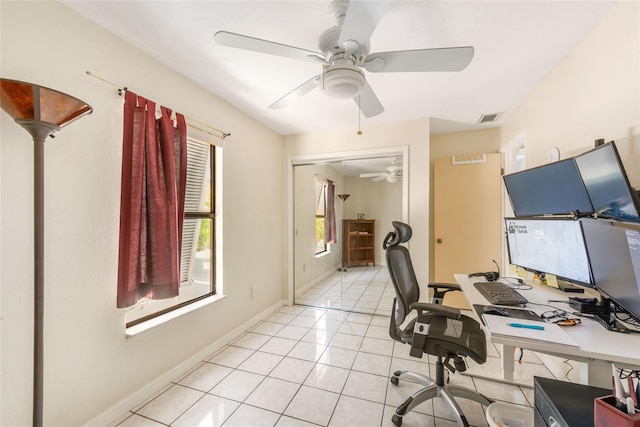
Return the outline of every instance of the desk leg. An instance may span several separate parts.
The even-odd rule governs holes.
[[[502,371],[503,379],[507,381],[513,381],[514,375],[514,355],[515,347],[502,344]]]
[[[580,383],[592,386],[607,388],[611,388],[611,378],[612,372],[610,363],[602,361],[593,360],[585,363],[581,363],[580,370]]]

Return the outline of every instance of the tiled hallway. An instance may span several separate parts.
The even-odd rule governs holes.
[[[396,370],[413,370],[428,374],[434,374],[433,360],[409,357],[409,347],[393,341],[388,334],[389,317],[299,306],[283,307],[255,325],[238,338],[196,366],[189,372],[167,385],[146,401],[139,404],[113,424],[123,427],[140,426],[243,426],[392,426],[391,419],[396,406],[417,389],[418,385],[406,382],[396,386],[390,384],[389,377]],[[451,383],[477,389],[491,398],[528,406],[533,405],[533,389],[516,386],[456,374],[451,376]],[[437,399],[421,405],[403,419],[403,426],[456,426],[448,409]],[[470,422],[476,426],[487,426],[482,405],[461,399],[461,405]],[[532,352],[526,352],[523,366],[532,374],[554,377]],[[487,371],[500,370],[499,353],[495,346],[488,344]]]
[[[392,302],[395,294],[386,266],[362,266],[350,268],[346,271],[337,271],[314,285],[296,293],[295,302],[298,304],[324,308],[331,308],[385,316],[390,316]]]

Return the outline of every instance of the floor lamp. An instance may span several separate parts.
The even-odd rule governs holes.
[[[344,203],[350,196],[350,194],[338,194],[337,197]],[[344,266],[344,256],[343,258],[343,262],[339,268],[338,267],[338,271],[345,272],[349,271],[348,270],[348,268]]]
[[[91,106],[76,98],[60,92],[34,84],[0,78],[0,107],[32,136],[34,143],[34,362],[33,385],[33,425],[39,427],[43,424],[43,343],[44,285],[43,263],[44,259],[44,143],[47,137],[77,119],[92,112]]]

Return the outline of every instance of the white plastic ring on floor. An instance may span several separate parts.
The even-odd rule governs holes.
[[[487,407],[486,414],[486,419],[490,427],[534,427],[534,417],[533,408],[531,408],[515,404],[503,402],[494,402]]]

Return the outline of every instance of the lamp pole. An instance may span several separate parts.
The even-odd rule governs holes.
[[[40,427],[43,423],[43,394],[44,330],[44,214],[44,139],[34,138],[34,350],[33,407],[33,426]]]
[[[60,129],[58,126],[42,121],[37,117],[33,119],[16,119],[16,122],[31,134],[34,144],[34,349],[33,372],[33,426],[38,427],[43,426],[44,358],[44,184],[44,146],[47,136]],[[40,116],[38,107],[37,110],[36,116]],[[33,90],[39,93],[39,87]],[[34,97],[39,99],[39,94]]]
[[[43,426],[44,362],[44,211],[44,145],[46,138],[66,125],[92,111],[89,105],[80,100],[60,92],[29,83],[0,78],[0,107],[32,136],[34,144],[34,330],[33,363],[33,426],[39,427]]]

